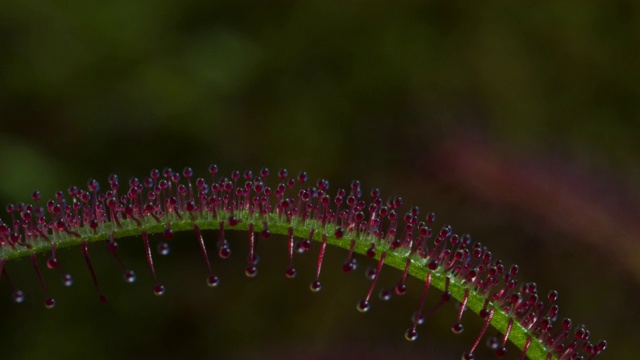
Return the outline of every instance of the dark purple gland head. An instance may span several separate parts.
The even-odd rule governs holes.
[[[464,327],[461,323],[457,323],[453,325],[451,329],[454,334],[460,334],[464,331]]]
[[[157,296],[161,296],[165,294],[165,290],[166,291],[164,286],[160,284],[153,286],[153,293]]]
[[[48,309],[53,309],[55,307],[56,303],[55,299],[51,298],[47,298],[44,302],[45,307]]]
[[[245,269],[245,275],[250,278],[253,278],[257,276],[258,271],[256,266],[252,265]]]
[[[401,296],[406,294],[407,290],[407,287],[405,283],[401,282],[396,285],[394,289],[396,294]]]
[[[290,267],[285,270],[285,276],[290,279],[296,278],[295,277],[297,273],[295,268],[291,267]]]

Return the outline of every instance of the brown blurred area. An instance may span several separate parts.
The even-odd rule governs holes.
[[[31,0],[6,2],[0,14],[0,204],[26,200],[35,188],[48,197],[72,184],[84,186],[90,177],[104,181],[114,171],[123,179],[145,176],[151,168],[192,166],[198,176],[214,161],[226,175],[235,169],[287,168],[292,172],[306,170],[312,179],[327,178],[334,190],[360,179],[365,190],[376,187],[438,216],[438,224],[451,224],[456,233],[470,233],[508,263],[519,263],[522,281],[535,281],[541,291],[559,290],[560,315],[588,325],[593,339],[606,338],[610,345],[600,359],[632,359],[637,352],[640,291],[640,73],[637,69],[640,41],[639,4],[628,1],[591,1],[542,4],[427,2],[365,4],[358,2],[255,3],[175,1],[121,1],[66,4]],[[99,305],[78,248],[60,252],[61,261],[77,277],[75,286],[63,289],[55,272],[44,272],[59,306],[53,311],[44,310],[38,283],[27,260],[8,264],[8,271],[27,296],[25,305],[12,304],[5,280],[0,280],[0,345],[3,359],[85,358],[394,358],[456,358],[471,345],[481,324],[475,316],[465,315],[465,334],[450,334],[457,308],[447,305],[422,329],[417,343],[407,343],[402,336],[420,296],[420,281],[409,283],[409,293],[386,304],[376,300],[366,317],[354,310],[369,285],[361,273],[370,264],[363,258],[356,274],[345,275],[339,270],[346,253],[334,249],[329,251],[321,294],[310,294],[315,252],[298,257],[299,277],[289,282],[283,275],[286,262],[285,239],[276,237],[259,245],[260,273],[254,280],[243,277],[245,237],[229,235],[238,250],[228,262],[213,259],[222,281],[216,290],[205,287],[205,272],[192,234],[179,234],[170,256],[158,259],[157,269],[168,290],[162,300],[153,296],[139,238],[120,242],[124,259],[139,274],[136,285],[126,285],[102,244],[90,248],[110,302]],[[389,269],[381,275],[381,286],[392,287],[401,274]],[[479,358],[492,358],[483,345]]]

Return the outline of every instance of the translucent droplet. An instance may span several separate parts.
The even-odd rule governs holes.
[[[417,315],[418,317],[418,313],[416,312],[414,312],[411,318],[411,321],[420,325],[424,324],[425,320],[424,316],[422,315],[417,319],[417,323],[416,320]]]
[[[497,336],[493,336],[488,339],[487,340],[486,345],[491,349],[496,350],[499,348],[500,342],[499,338]]]
[[[316,280],[317,281],[313,281],[310,286],[311,291],[315,292],[319,292],[322,288],[322,286],[320,282]]]
[[[466,352],[462,355],[461,359],[464,360],[474,360],[475,358],[475,357],[472,353]]]
[[[161,255],[168,255],[170,252],[170,247],[168,243],[164,242],[160,242],[157,247],[157,252]]]
[[[21,303],[24,302],[25,298],[25,297],[24,293],[20,290],[15,290],[12,294],[13,301],[17,303]]]
[[[132,270],[126,270],[123,276],[124,280],[128,283],[132,283],[136,281],[136,275],[134,271]]]
[[[62,276],[61,280],[63,285],[68,287],[73,285],[74,281],[73,277],[70,274],[66,274]]]
[[[384,301],[389,301],[392,297],[392,292],[386,289],[382,289],[379,293],[379,298]]]
[[[365,277],[370,280],[373,280],[375,277],[377,273],[377,272],[376,268],[372,267],[369,267],[365,272]]]
[[[247,262],[252,265],[257,265],[259,262],[259,256],[254,254],[252,259],[251,260],[249,256],[247,256]]]
[[[412,328],[408,328],[405,332],[405,338],[409,341],[413,341],[417,340],[418,336],[418,335],[416,330]]]
[[[366,300],[361,300],[356,306],[357,310],[363,313],[369,311],[370,307],[370,305],[368,301]]]
[[[218,286],[220,281],[218,277],[213,275],[212,275],[207,278],[207,285],[210,287],[216,287]]]

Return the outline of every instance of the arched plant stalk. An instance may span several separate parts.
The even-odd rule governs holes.
[[[320,244],[316,275],[310,286],[312,291],[321,291],[321,267],[326,246],[337,246],[349,251],[342,270],[353,271],[354,253],[378,260],[378,267],[370,275],[372,282],[368,293],[355,307],[362,312],[369,311],[373,290],[385,264],[402,270],[404,274],[393,291],[399,296],[406,292],[405,280],[409,274],[425,282],[416,318],[404,334],[409,341],[418,337],[417,327],[423,318],[451,299],[461,302],[460,310],[452,328],[453,333],[463,332],[462,317],[465,308],[479,315],[484,324],[476,340],[463,355],[463,359],[471,359],[488,326],[493,326],[504,335],[496,345],[496,356],[503,357],[506,353],[506,343],[511,342],[521,349],[520,359],[558,359],[593,358],[607,346],[604,340],[593,345],[589,340],[589,332],[581,326],[572,330],[569,318],[553,326],[557,316],[556,291],[540,297],[535,283],[519,284],[515,278],[518,266],[507,267],[479,243],[472,243],[470,236],[457,236],[447,224],[435,232],[431,227],[436,217],[432,214],[421,217],[418,207],[403,210],[403,200],[398,197],[383,200],[378,189],[363,197],[360,182],[354,181],[348,190],[340,189],[333,196],[329,195],[329,182],[321,179],[310,185],[305,172],[291,178],[285,169],[272,176],[266,168],[257,173],[232,171],[230,178],[219,177],[217,165],[210,165],[208,179],[194,178],[190,167],[181,172],[152,170],[147,178],[129,180],[125,190],[116,175],[110,176],[104,192],[97,181],[89,180],[86,191],[72,186],[66,195],[59,191],[52,200],[42,201],[38,192],[33,193],[31,204],[8,205],[9,221],[0,221],[0,271],[13,290],[14,301],[21,302],[24,298],[22,292],[14,288],[7,271],[10,260],[29,256],[42,287],[47,308],[55,308],[55,300],[50,296],[35,255],[50,252],[47,267],[54,270],[59,264],[55,251],[62,247],[80,246],[100,301],[105,301],[86,246],[90,242],[105,241],[121,268],[126,281],[135,282],[135,274],[124,266],[117,256],[117,238],[142,238],[148,265],[154,280],[153,290],[156,295],[164,294],[165,289],[155,273],[149,235],[160,234],[168,241],[176,231],[194,231],[208,270],[207,284],[217,286],[220,281],[211,267],[206,243],[201,234],[201,230],[217,230],[219,235],[215,245],[220,258],[229,257],[232,250],[225,237],[225,230],[245,231],[249,234],[250,254],[245,272],[248,277],[257,275],[254,250],[256,236],[284,235],[288,239],[289,267],[283,270],[288,278],[296,275],[293,260],[294,253],[309,250],[312,241]],[[432,309],[423,309],[431,288],[440,289],[440,302]],[[268,185],[269,178],[277,180],[273,188]],[[63,279],[71,283],[68,273]],[[160,251],[167,246],[161,242]],[[389,298],[390,292],[380,297]]]

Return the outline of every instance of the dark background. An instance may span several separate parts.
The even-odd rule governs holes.
[[[357,177],[367,191],[374,186],[438,215],[438,224],[450,223],[456,232],[472,234],[507,263],[520,263],[522,281],[536,281],[541,291],[560,290],[560,315],[588,325],[594,340],[606,337],[610,346],[601,359],[630,359],[637,355],[640,234],[640,74],[638,67],[640,24],[637,2],[600,1],[562,2],[547,5],[414,2],[410,5],[319,2],[284,4],[177,1],[123,1],[53,4],[49,1],[8,1],[0,13],[0,202],[24,201],[37,188],[47,197],[71,184],[84,185],[90,176],[104,181],[112,171],[124,178],[146,175],[151,168],[192,166],[201,175],[212,161],[223,171],[286,167],[292,172],[307,170],[313,180],[324,176],[335,190]],[[101,243],[89,248],[109,303],[98,303],[78,248],[60,252],[61,261],[77,279],[73,288],[63,288],[55,271],[44,272],[58,305],[54,311],[44,310],[39,286],[28,261],[9,262],[7,269],[27,297],[25,305],[12,304],[6,282],[0,280],[0,350],[6,359],[221,358],[456,358],[470,347],[482,323],[476,316],[464,315],[465,333],[457,337],[449,332],[457,310],[450,303],[420,329],[420,340],[410,344],[402,338],[421,293],[421,282],[411,281],[407,296],[385,303],[375,300],[371,312],[363,317],[354,307],[369,286],[361,272],[370,264],[362,258],[357,274],[343,275],[339,269],[346,252],[334,248],[327,254],[322,293],[312,295],[307,286],[313,278],[316,251],[297,258],[299,274],[295,280],[285,280],[286,240],[278,237],[260,244],[260,275],[254,279],[244,278],[246,235],[230,236],[236,256],[226,262],[212,259],[223,283],[214,290],[203,285],[206,273],[192,233],[176,236],[171,256],[157,259],[157,272],[169,291],[163,298],[153,297],[139,237],[121,241],[123,260],[139,273],[136,285],[123,284],[119,271]],[[388,287],[397,282],[401,273],[387,268],[380,283]],[[478,357],[490,358],[482,344]]]

